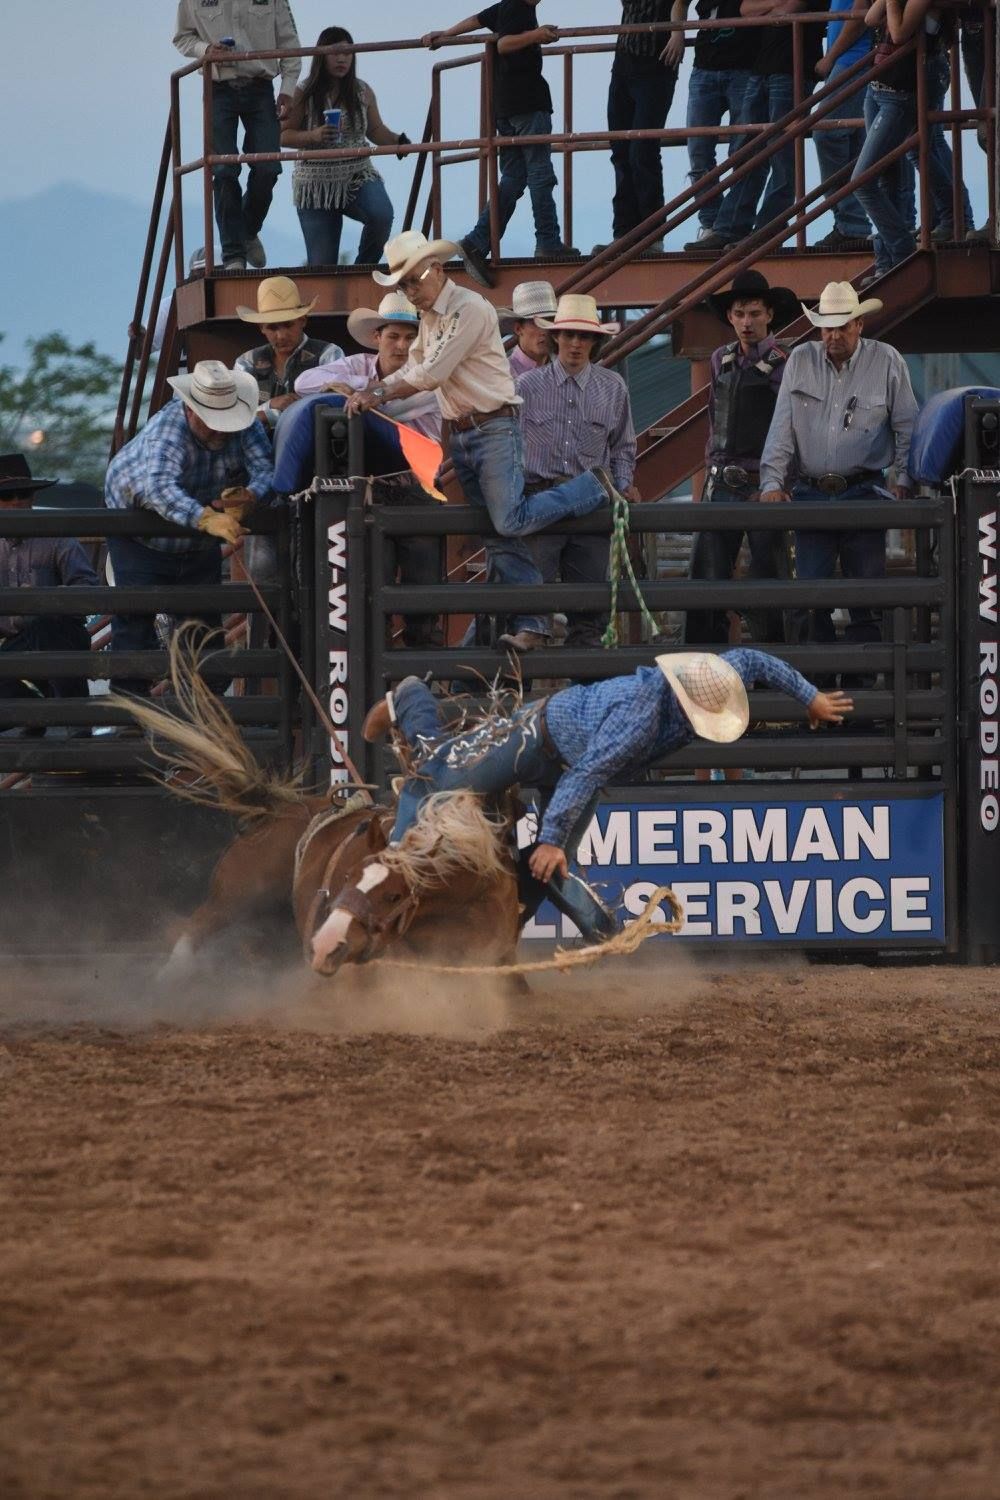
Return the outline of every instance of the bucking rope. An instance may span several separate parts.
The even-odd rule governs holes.
[[[635,922],[624,928],[614,937],[605,942],[580,949],[558,949],[551,959],[501,965],[445,965],[384,958],[371,960],[365,967],[381,966],[439,974],[512,976],[558,970],[564,972],[577,967],[588,966],[608,958],[632,955],[648,938],[677,933],[683,925],[683,908],[670,887],[659,887],[651,895],[644,910]],[[665,902],[673,914],[669,920],[656,922],[655,917]]]
[[[609,622],[601,640],[602,646],[610,650],[619,646],[619,635],[617,613],[618,590],[623,570],[637,598],[642,617],[650,629],[654,638],[660,635],[660,627],[648,609],[638,583],[628,551],[629,527],[629,504],[622,496],[612,500],[612,529],[609,556],[609,573],[611,588],[611,600]]]

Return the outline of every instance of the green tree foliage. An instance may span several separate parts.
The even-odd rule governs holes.
[[[0,363],[0,451],[24,451],[35,473],[43,477],[90,482],[102,486],[108,458],[122,372],[115,360],[99,352],[92,341],[75,347],[62,334],[54,332],[27,342],[27,358],[23,370]],[[32,433],[45,434],[41,443],[30,442]]]

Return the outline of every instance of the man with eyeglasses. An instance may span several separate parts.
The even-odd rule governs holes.
[[[856,290],[847,282],[826,285],[817,310],[803,309],[822,339],[797,346],[788,358],[761,461],[761,501],[805,501],[818,504],[910,497],[907,463],[917,405],[904,358],[888,344],[862,337],[865,315],[883,308],[878,298],[859,302]],[[839,559],[842,576],[853,580],[885,576],[885,535],[883,531],[846,530],[840,531],[795,531],[796,575],[799,580],[833,578]],[[830,609],[798,611],[794,639],[833,642],[835,633]],[[880,612],[853,606],[844,638],[852,645],[881,639]],[[886,471],[892,468],[895,480],[886,488]]]
[[[420,330],[405,367],[350,397],[347,410],[359,412],[427,390],[435,390],[443,416],[450,424],[450,453],[457,477],[469,502],[487,508],[497,535],[487,541],[487,580],[525,586],[543,582],[524,538],[564,518],[586,514],[619,495],[607,472],[595,466],[565,482],[526,497],[519,420],[521,398],[517,395],[500,334],[496,310],[479,294],[455,284],[446,274],[442,262],[460,253],[455,242],[428,239],[411,229],[386,245],[389,272],[373,271],[373,278],[380,286],[398,288],[421,313]],[[501,644],[527,652],[548,643],[546,621],[539,615],[515,614],[511,632],[500,637]]]

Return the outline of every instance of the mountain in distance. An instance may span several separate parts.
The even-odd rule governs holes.
[[[60,330],[73,344],[92,340],[101,351],[123,360],[148,228],[150,205],[73,183],[62,183],[30,196],[0,201],[0,282],[7,294],[0,305],[0,332],[6,335],[0,347],[0,363],[23,364],[25,339]],[[296,266],[304,260],[301,237],[265,225],[264,238],[273,265]],[[199,200],[186,204],[185,235],[196,235],[201,221]],[[193,238],[185,247],[188,254],[197,246]]]

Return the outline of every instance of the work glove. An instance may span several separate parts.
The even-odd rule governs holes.
[[[236,515],[207,508],[202,513],[197,523],[197,529],[234,546],[245,533]]]
[[[242,486],[224,488],[219,499],[226,513],[235,515],[238,520],[242,521],[246,513],[256,502],[256,497],[252,491]]]

